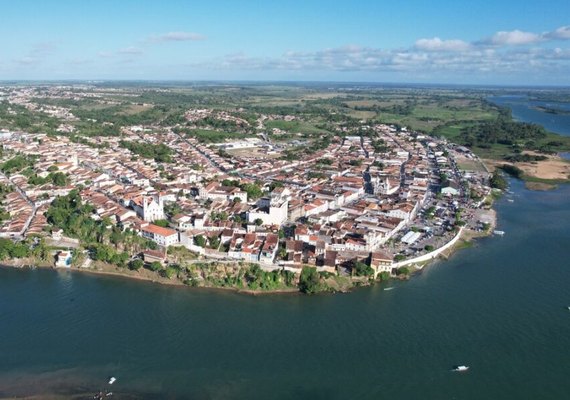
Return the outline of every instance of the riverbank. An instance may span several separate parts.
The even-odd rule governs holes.
[[[290,294],[303,292],[300,275],[301,269],[296,273],[278,267],[268,268],[255,263],[235,262],[221,262],[211,259],[198,260],[173,266],[163,266],[158,270],[153,270],[148,267],[132,269],[94,260],[87,264],[81,256],[68,268],[55,268],[53,262],[31,257],[19,259],[13,259],[2,262],[4,266],[18,268],[37,268],[76,272],[98,275],[103,275],[171,286],[230,291],[253,296],[275,294]],[[471,217],[471,225],[475,225],[472,221],[485,221],[489,225],[487,231],[477,231],[463,227],[440,247],[415,258],[394,263],[392,269],[398,272],[387,279],[404,279],[410,272],[421,269],[438,258],[448,258],[456,251],[467,246],[473,239],[491,234],[496,226],[496,212],[492,209],[479,211]],[[323,272],[316,272],[316,290],[308,293],[320,292],[345,293],[358,287],[369,286],[386,280],[385,275],[379,273],[374,276],[360,276],[348,274],[339,270],[338,274]],[[484,202],[491,206],[494,197],[492,193]],[[402,268],[409,265],[412,271]]]
[[[548,155],[546,160],[527,162],[511,162],[502,160],[490,159],[482,159],[490,172],[503,165],[512,165],[522,170],[524,175],[520,178],[525,181],[526,187],[531,190],[547,190],[554,189],[559,184],[570,183],[570,161],[558,155]],[[524,152],[525,154],[534,155],[538,155],[530,152]]]
[[[200,271],[203,275],[200,280],[194,278],[188,279],[189,270],[186,275],[179,273],[170,277],[164,275],[165,269],[154,271],[144,268],[133,270],[126,267],[120,268],[115,265],[97,261],[92,262],[88,268],[73,266],[69,268],[56,268],[48,261],[31,258],[4,260],[1,266],[16,268],[36,268],[108,276],[125,279],[130,279],[163,285],[179,287],[191,287],[199,289],[229,291],[253,296],[277,294],[295,294],[303,292],[297,276],[295,280],[295,286],[288,286],[284,283],[270,289],[256,289],[242,285],[243,281],[234,280],[232,285],[207,275],[213,271]],[[439,248],[414,259],[394,263],[394,269],[398,270],[405,265],[412,268],[411,272],[418,271],[439,258],[447,259],[458,250],[469,246],[470,242],[477,238],[491,235],[496,225],[496,212],[491,209],[490,227],[486,230],[478,232],[471,229],[463,228],[445,244]],[[317,275],[319,280],[319,288],[318,292],[343,293],[349,292],[359,287],[370,286],[384,281],[380,273],[376,278],[361,276],[337,275],[327,273],[321,273]],[[242,276],[247,267],[241,263],[231,264],[217,264],[215,260],[204,260],[200,268],[213,269],[218,276],[220,272],[228,277],[228,271],[232,271],[234,276]],[[408,274],[392,276],[388,279],[408,279]]]
[[[508,232],[504,237],[482,240],[472,248],[458,252],[447,261],[435,263],[406,282],[391,282],[357,290],[345,296],[271,296],[260,298],[225,292],[219,294],[78,274],[58,273],[0,268],[2,339],[0,349],[3,359],[0,375],[1,397],[33,400],[64,391],[63,385],[80,393],[95,394],[88,389],[107,388],[107,376],[117,376],[112,398],[124,398],[122,393],[137,394],[139,399],[246,398],[344,399],[349,398],[438,399],[445,395],[470,400],[479,399],[566,398],[570,333],[567,284],[570,274],[559,239],[570,235],[569,185],[550,192],[528,192],[520,181],[512,180],[513,204],[504,199],[497,200],[498,228]],[[460,376],[448,371],[455,362],[472,366],[469,373]],[[45,371],[62,371],[43,380],[51,386],[36,387]],[[537,385],[537,379],[553,384]],[[409,373],[411,364],[414,368],[413,378]],[[17,384],[24,389],[15,394]]]

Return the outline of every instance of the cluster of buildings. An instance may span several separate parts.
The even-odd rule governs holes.
[[[362,134],[351,136],[335,136],[328,147],[300,160],[273,159],[262,156],[220,156],[217,145],[206,145],[178,134],[168,128],[121,127],[122,137],[90,137],[78,143],[66,136],[54,137],[48,135],[9,132],[0,138],[5,155],[21,154],[34,157],[33,174],[43,178],[55,170],[67,175],[68,185],[30,184],[30,175],[20,171],[0,177],[2,182],[15,188],[3,202],[12,217],[0,227],[0,235],[16,237],[33,233],[48,234],[49,228],[43,214],[55,197],[79,188],[82,199],[95,207],[94,218],[108,218],[113,224],[134,231],[164,248],[182,246],[206,256],[260,263],[269,266],[297,269],[308,264],[329,272],[338,272],[356,262],[368,263],[376,272],[391,271],[394,254],[404,252],[408,257],[410,247],[433,235],[436,220],[426,218],[426,210],[431,208],[450,219],[459,208],[472,206],[468,193],[474,188],[484,194],[488,192],[485,175],[466,174],[458,169],[452,154],[459,150],[445,142],[391,126],[379,124],[361,127]],[[121,145],[121,141],[166,145],[171,150],[173,162],[160,162],[137,155]],[[231,115],[196,109],[184,114],[189,121],[197,121],[213,115],[239,123]],[[246,185],[257,185],[261,194],[250,198]],[[439,236],[449,235],[452,228],[441,222]]]

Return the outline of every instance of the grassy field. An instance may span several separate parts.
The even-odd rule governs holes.
[[[292,133],[303,133],[311,135],[312,134],[319,134],[328,133],[327,131],[322,129],[318,128],[312,124],[304,121],[295,120],[291,121],[277,120],[273,120],[271,121],[265,121],[265,125],[267,129],[271,129],[276,128],[288,131]]]

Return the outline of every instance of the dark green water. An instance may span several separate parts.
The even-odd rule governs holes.
[[[408,282],[394,283],[395,290],[384,291],[382,286],[361,289],[349,294],[307,297],[294,295],[260,297],[162,286],[114,278],[59,271],[0,269],[0,395],[51,392],[86,392],[105,387],[109,374],[118,378],[113,391],[148,398],[229,399],[570,399],[570,300],[570,185],[551,192],[527,192],[520,182],[513,182],[514,202],[498,201],[499,229],[506,230],[506,236],[482,239],[474,248],[462,250],[449,261],[435,263]],[[463,374],[449,372],[453,364],[471,365],[470,371]]]

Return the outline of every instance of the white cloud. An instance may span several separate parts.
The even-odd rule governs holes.
[[[147,42],[152,43],[186,41],[196,41],[205,40],[206,36],[197,33],[189,32],[185,32],[180,31],[176,32],[170,32],[158,35],[154,35],[147,38]]]
[[[543,40],[543,36],[535,33],[530,32],[526,32],[518,30],[512,31],[500,31],[496,33],[489,39],[486,42],[493,45],[524,45],[537,43]]]
[[[528,72],[542,68],[541,72],[567,67],[570,62],[570,50],[560,49],[509,47],[479,47],[472,45],[461,51],[446,51],[420,50],[417,46],[402,50],[388,50],[355,46],[334,48],[310,52],[297,52],[289,51],[278,57],[252,57],[242,53],[233,54],[203,63],[196,63],[191,66],[201,68],[231,70],[251,70],[266,71],[270,70],[293,71],[351,71],[374,72],[390,72],[416,74],[423,73],[444,76],[451,73],[474,74],[506,74],[516,72]]]
[[[418,50],[431,51],[455,52],[459,52],[468,50],[471,46],[470,44],[464,41],[455,39],[451,40],[443,40],[438,37],[436,37],[429,39],[420,39],[416,41],[415,46]]]
[[[570,40],[570,26],[562,26],[554,31],[544,34],[544,37],[555,40],[557,39],[564,40]]]

